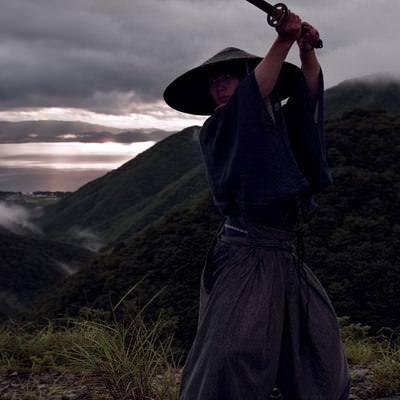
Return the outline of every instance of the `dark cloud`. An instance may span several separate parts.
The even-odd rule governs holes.
[[[244,0],[45,0],[2,0],[0,19],[0,109],[4,110],[15,107],[76,107],[104,113],[121,113],[134,112],[147,103],[161,99],[163,89],[173,78],[226,46],[235,45],[261,55],[267,49],[275,34],[267,25],[264,14]],[[289,5],[318,26],[324,39],[325,48],[321,53],[321,59],[326,65],[328,83],[334,83],[347,78],[382,71],[392,72],[399,69],[399,57],[395,49],[399,29],[395,17],[400,9],[400,1],[388,0],[372,3],[367,7],[358,0],[339,0],[333,3],[320,0],[297,0]],[[377,18],[382,10],[391,10],[390,14],[385,13],[386,23],[382,26],[382,19]]]
[[[73,0],[69,1],[43,0],[33,2],[29,0],[4,0],[0,17],[0,34],[3,39],[0,45],[0,107],[5,108],[23,106],[41,107],[45,106],[86,108],[98,112],[134,112],[136,104],[160,99],[164,87],[176,74],[182,72],[189,66],[201,61],[209,53],[234,42],[235,37],[243,36],[252,24],[248,24],[252,6],[243,2],[223,1],[114,0],[108,1]],[[247,6],[249,10],[247,19],[242,17],[242,24],[238,23],[240,10]],[[225,41],[230,35],[232,42]]]
[[[0,18],[0,34],[2,38],[0,46],[0,103],[3,109],[15,106],[33,106],[80,107],[102,112],[118,111],[122,105],[157,98],[159,94],[162,78],[157,72],[161,64],[155,55],[158,51],[150,49],[153,44],[151,27],[154,17],[160,18],[151,8],[137,7],[134,1],[128,2],[118,0],[114,2],[80,0],[64,2],[58,1],[25,1],[5,0]],[[152,2],[158,5],[161,11],[161,2]]]

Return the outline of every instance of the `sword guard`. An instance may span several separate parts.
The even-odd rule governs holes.
[[[273,6],[273,8],[272,12],[268,14],[267,19],[268,24],[273,27],[276,28],[280,26],[284,23],[287,18],[289,13],[288,8],[285,4],[281,3],[278,3]]]

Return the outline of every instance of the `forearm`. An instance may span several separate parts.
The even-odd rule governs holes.
[[[308,90],[308,94],[312,105],[314,105],[318,97],[319,79],[321,68],[314,50],[311,50],[306,52],[300,52],[301,66],[302,71],[305,78]]]
[[[263,98],[267,97],[270,94],[276,83],[283,64],[292,46],[293,42],[285,40],[278,36],[271,47],[264,59],[259,63],[255,69],[255,77],[261,94]]]
[[[301,20],[297,15],[289,11],[288,17],[283,24],[276,29],[278,34],[278,36],[272,45],[270,49],[262,61],[257,66],[255,70],[255,77],[262,97],[267,97],[272,91],[276,83],[283,64],[294,42],[299,38],[301,30]]]

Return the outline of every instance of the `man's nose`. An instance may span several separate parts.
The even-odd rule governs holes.
[[[225,79],[218,79],[216,83],[216,87],[217,91],[225,90],[226,88],[226,83]]]

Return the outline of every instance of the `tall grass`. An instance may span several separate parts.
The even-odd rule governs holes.
[[[114,308],[111,313],[111,319],[101,311],[84,309],[85,319],[81,318],[58,321],[49,321],[45,326],[38,328],[31,324],[21,325],[10,322],[0,326],[0,373],[5,374],[15,371],[31,374],[31,378],[19,384],[20,392],[24,393],[23,398],[46,398],[55,386],[50,383],[43,397],[43,387],[35,384],[34,374],[39,374],[48,371],[63,373],[73,373],[83,377],[82,384],[104,388],[104,398],[116,400],[175,400],[177,396],[179,354],[173,347],[172,325],[169,321],[160,316],[153,321],[145,321],[142,311],[124,313],[124,321],[117,321]],[[7,399],[14,399],[9,393]],[[58,390],[62,390],[61,385],[57,385]],[[28,394],[32,389],[32,397]]]
[[[170,324],[162,319],[145,323],[140,314],[126,322],[120,322],[114,321],[112,324],[100,321],[76,321],[74,328],[82,339],[70,348],[66,357],[71,367],[87,374],[96,374],[99,380],[113,399],[118,400],[168,400],[176,399],[177,383],[177,367],[178,361],[172,345],[172,337],[168,332]]]
[[[372,379],[375,384],[375,394],[380,397],[385,396],[392,395],[400,393],[400,342],[398,338],[396,339],[391,338],[382,342],[381,342],[377,349],[378,356],[372,367]]]

